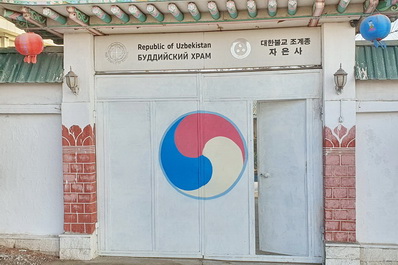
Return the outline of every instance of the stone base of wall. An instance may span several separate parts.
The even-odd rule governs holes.
[[[0,245],[10,248],[19,248],[33,250],[43,252],[41,253],[57,256],[59,255],[60,240],[58,236],[38,236],[34,235],[4,234],[0,234]]]
[[[360,265],[360,247],[358,244],[330,243],[326,243],[325,248],[325,265]]]
[[[361,265],[398,265],[398,245],[376,245],[370,244],[366,245],[365,244],[361,245]]]
[[[98,256],[97,245],[97,233],[91,234],[82,234],[66,233],[59,236],[60,240],[60,252],[59,250],[60,259],[69,260],[90,260]]]
[[[326,243],[325,248],[325,265],[398,265],[398,245],[388,245],[366,244],[348,244],[330,243]]]

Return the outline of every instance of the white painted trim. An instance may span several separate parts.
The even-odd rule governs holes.
[[[371,248],[388,249],[398,249],[398,244],[384,244],[368,243],[359,243],[359,246],[362,248]]]
[[[367,113],[388,112],[398,112],[398,101],[360,101],[356,103],[358,104],[356,109],[357,113]]]
[[[316,123],[313,116],[314,114],[312,110],[313,108],[313,102],[311,99],[307,99],[305,103],[306,103],[306,136],[306,167],[305,188],[307,203],[307,220],[308,250],[307,254],[312,257],[315,253],[314,244],[314,240],[315,234],[313,228],[314,222],[313,218],[314,214],[313,203],[313,190],[314,192],[313,184],[314,172],[312,167],[313,163],[312,159],[313,155],[312,138],[313,140],[314,128],[313,123]]]
[[[249,212],[248,212],[250,220],[249,223],[249,251],[250,255],[255,255],[256,249],[256,229],[255,206],[255,201],[254,178],[254,161],[254,137],[253,139],[254,133],[254,129],[253,114],[252,114],[251,118],[247,118],[247,125],[248,135],[252,136],[247,139],[248,156],[248,160],[247,169],[249,173],[248,184],[247,182],[248,188],[248,197],[249,195],[248,201],[249,205],[248,206]],[[247,113],[253,113],[253,107],[253,101],[246,101],[247,107]]]
[[[59,105],[0,105],[0,114],[60,114],[61,112],[61,106]]]
[[[252,256],[248,255],[249,256],[204,256],[204,259],[222,260],[237,261],[252,261],[257,262],[255,261],[268,262],[275,262],[294,263],[292,262],[301,263],[322,263],[324,258],[320,257],[311,257],[289,256],[285,256],[263,255],[256,255]]]
[[[279,262],[290,263],[294,262],[299,263],[322,263],[324,258],[320,257],[311,257],[289,256],[284,256],[262,255],[247,255],[239,256],[237,255],[227,256],[207,255],[203,256],[199,254],[179,253],[162,253],[140,252],[141,253],[133,252],[105,251],[100,253],[100,255],[107,256],[116,256],[139,257],[148,257],[171,258],[202,258],[205,260],[217,260],[240,261],[268,262]]]
[[[102,256],[112,256],[127,257],[148,258],[202,258],[202,255],[197,253],[171,253],[165,252],[163,253],[159,252],[153,253],[155,252],[133,252],[125,251],[127,252],[115,251],[101,251],[99,254]]]
[[[326,242],[325,244],[325,248],[332,247],[336,247],[351,248],[351,247],[355,248],[360,246],[359,243],[332,243]]]
[[[157,228],[156,224],[157,220],[157,207],[156,203],[157,189],[155,163],[155,159],[152,158],[150,162],[151,164],[151,170],[150,174],[151,184],[151,208],[152,206],[151,212],[152,216],[151,221],[152,236],[151,241],[152,239],[152,245],[153,249],[157,249],[157,245],[156,236],[157,232],[156,228]],[[155,148],[156,144],[152,140],[157,138],[155,137],[156,123],[156,102],[150,100],[149,104],[150,114],[150,147],[152,154],[157,154],[158,150]]]
[[[96,76],[103,75],[130,75],[153,74],[181,74],[204,73],[224,73],[247,72],[272,71],[300,70],[307,70],[322,69],[321,65],[300,65],[298,66],[284,66],[262,67],[256,67],[234,68],[229,68],[207,69],[203,69],[181,70],[176,69],[170,70],[128,70],[120,71],[122,70],[110,71],[96,71]]]
[[[102,214],[105,212],[108,193],[107,187],[104,176],[106,173],[105,162],[104,162],[106,151],[104,146],[105,138],[106,131],[102,128],[106,126],[106,119],[104,113],[104,104],[96,102],[96,113],[97,111],[96,124],[97,128],[96,133],[97,144],[96,146],[97,150],[97,154],[103,154],[101,155],[97,155],[97,187],[98,195],[97,193],[98,213],[98,248],[100,253],[102,249],[106,249],[106,240],[105,236],[107,227],[106,228],[108,213]],[[101,119],[101,122],[98,121]]]

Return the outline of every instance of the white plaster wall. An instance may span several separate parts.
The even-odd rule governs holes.
[[[398,81],[392,80],[365,80],[367,81],[356,81],[356,93],[358,101],[357,106],[357,146],[356,152],[357,166],[357,239],[360,243],[379,244],[398,244],[398,213],[397,209],[398,199],[398,193],[395,191],[398,186],[398,139],[397,135],[398,127]]]
[[[383,101],[398,101],[398,80],[368,80],[364,81],[356,81],[356,91],[357,99],[363,101],[376,101],[374,100]]]
[[[60,104],[62,97],[61,84],[56,83],[54,84],[15,84],[0,84],[0,105],[13,105],[18,104],[27,105],[25,104],[34,105],[45,105]]]
[[[61,140],[61,118],[59,114],[4,114],[0,114],[0,189],[0,234],[58,235],[63,232],[63,196]]]
[[[355,29],[350,26],[348,22],[343,23],[326,23],[322,25],[322,50],[323,72],[324,77],[323,82],[325,100],[355,99],[355,76],[354,72],[355,58]],[[341,95],[337,95],[335,91],[334,74],[339,68],[341,63],[343,68],[348,73],[347,78],[347,83]]]
[[[322,54],[323,76],[324,119],[324,125],[332,129],[336,128],[340,123],[349,129],[355,125],[355,84],[355,75],[354,71],[355,55],[355,29],[350,26],[348,22],[343,23],[326,23],[322,25]],[[336,94],[334,79],[334,74],[339,68],[341,63],[343,68],[347,73],[347,83],[340,95]]]
[[[95,120],[94,103],[94,73],[94,37],[88,33],[81,33],[77,34],[64,34],[64,67],[66,74],[72,66],[72,70],[78,77],[79,93],[75,96],[64,83],[62,87],[63,100],[62,101],[62,124],[69,128],[69,126],[76,125],[83,127],[89,124],[93,124]]]
[[[60,106],[62,97],[61,84],[0,84],[0,91],[0,217],[0,234],[57,235],[63,232],[62,155],[61,150],[62,146]]]
[[[398,185],[398,139],[397,135],[398,127],[398,108],[396,112],[386,112],[376,113],[372,112],[364,113],[358,113],[357,118],[357,143],[356,148],[357,170],[357,240],[361,243],[398,244],[398,213],[397,209],[398,197],[397,189]]]

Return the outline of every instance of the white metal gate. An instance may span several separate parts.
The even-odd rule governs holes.
[[[253,184],[253,134],[252,113],[254,100],[297,98],[319,98],[319,70],[282,73],[189,74],[173,75],[149,75],[97,76],[96,91],[99,192],[100,211],[99,215],[100,253],[104,255],[198,257],[263,260],[289,260],[293,259],[268,256],[267,258],[256,256]],[[180,186],[173,178],[173,174],[189,171],[192,166],[168,156],[163,150],[172,150],[174,141],[180,152],[183,148],[186,156],[195,159],[195,155],[189,154],[190,148],[209,159],[212,172],[211,179],[204,180],[207,170],[207,160],[195,160],[199,186],[192,188]],[[314,246],[318,241],[307,247],[312,251],[295,254],[295,261],[319,262],[321,246]],[[318,219],[321,204],[317,194],[317,204],[310,198],[309,218]],[[310,227],[307,231],[311,237],[319,237],[320,227]],[[283,74],[291,78],[276,87],[276,82]],[[181,136],[191,135],[191,131],[197,131],[198,135],[186,140]],[[299,87],[300,93],[291,93],[292,83]],[[223,128],[234,133],[223,134]],[[226,181],[225,175],[234,177]],[[317,220],[310,225],[320,225]]]
[[[319,100],[315,99],[259,102],[257,109],[258,137],[257,141],[258,155],[259,189],[259,241],[260,250],[270,253],[297,256],[303,256],[310,255],[309,251],[314,251],[313,247],[321,244],[319,235],[320,231],[314,234],[310,232],[312,226],[317,225],[321,229],[318,222],[311,213],[314,209],[313,198],[317,195],[314,187],[319,185],[314,178],[314,175],[321,175],[321,129]]]

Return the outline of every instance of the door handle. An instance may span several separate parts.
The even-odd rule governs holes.
[[[260,173],[260,177],[265,178],[269,178],[270,176],[270,174],[268,173],[262,174],[264,173]]]

